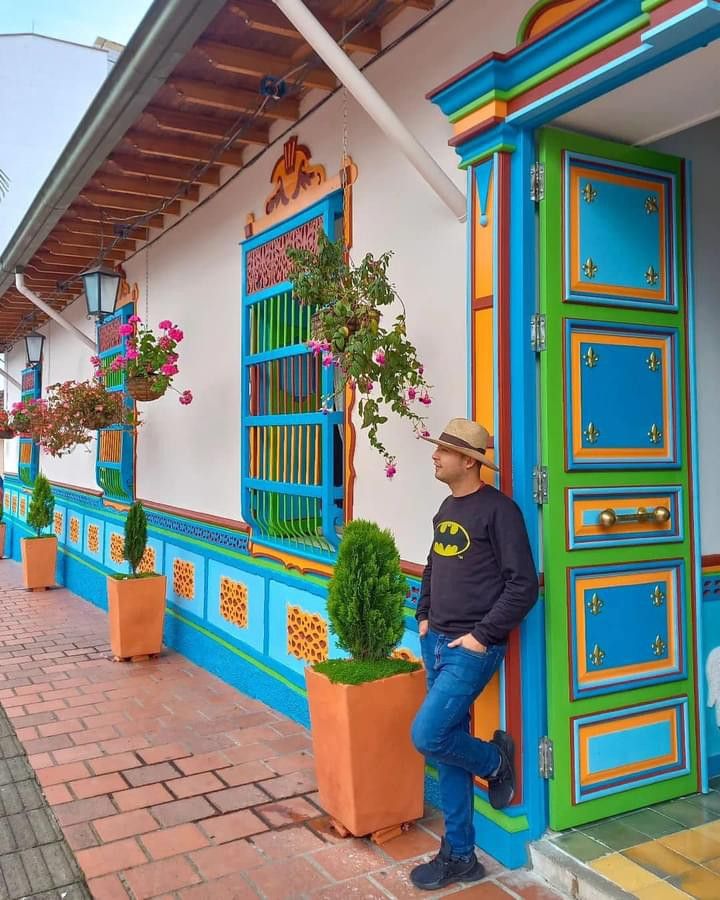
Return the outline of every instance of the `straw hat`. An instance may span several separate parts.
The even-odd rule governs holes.
[[[498,466],[485,456],[489,438],[488,430],[482,425],[464,418],[455,418],[450,421],[437,439],[428,437],[422,439],[472,457],[492,469],[498,471]]]

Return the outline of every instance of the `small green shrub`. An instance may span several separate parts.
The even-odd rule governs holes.
[[[399,554],[392,534],[370,521],[354,520],[346,526],[339,550],[337,563],[329,585],[328,608],[331,631],[337,638],[338,645],[357,661],[372,661],[387,660],[405,632],[404,600],[407,589],[406,580],[401,570]]]
[[[125,524],[125,537],[123,554],[130,566],[134,578],[137,574],[137,568],[141,561],[146,548],[147,540],[147,520],[145,512],[141,503],[137,501],[131,505]]]
[[[44,475],[38,474],[35,481],[29,507],[27,520],[29,525],[34,528],[39,538],[42,532],[49,527],[53,520],[54,505],[55,501],[49,481]]]

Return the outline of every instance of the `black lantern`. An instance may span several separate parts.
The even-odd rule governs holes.
[[[82,272],[88,315],[93,316],[101,320],[114,313],[121,283],[122,277],[120,273],[107,267],[99,267]]]
[[[33,330],[24,337],[26,349],[27,363],[30,367],[39,365],[42,361],[43,347],[45,338],[44,335]]]

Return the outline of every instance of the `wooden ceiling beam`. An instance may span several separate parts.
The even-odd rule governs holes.
[[[156,178],[162,178],[178,182],[185,182],[190,178],[192,171],[192,166],[169,160],[164,160],[129,154],[115,154],[109,160],[127,174],[138,175],[144,175]],[[212,166],[193,180],[198,182],[216,186],[220,184],[220,171],[219,166]]]
[[[292,61],[285,57],[234,45],[201,39],[194,48],[202,53],[215,69],[261,78],[268,75],[283,79],[293,67]],[[337,87],[337,79],[329,69],[310,66],[291,76],[287,79],[291,83],[301,83],[310,88],[331,91]]]
[[[225,137],[233,123],[229,121],[193,113],[181,112],[154,107],[150,107],[145,111],[154,118],[160,128],[164,130],[209,138],[219,139]],[[242,125],[242,131],[236,139],[236,143],[267,146],[269,142],[268,128],[255,124]]]
[[[75,203],[70,207],[73,217],[87,223],[108,224],[108,220],[114,224],[133,226],[132,236],[136,236],[135,227],[149,228],[163,228],[165,223],[162,215],[155,215],[148,221],[143,221],[142,226],[135,226],[131,220],[138,214],[127,210],[127,217],[120,215],[120,210],[113,210],[112,216],[102,215],[100,210],[93,206]],[[113,230],[112,235],[117,236]]]
[[[150,155],[164,156],[184,160],[199,162],[209,161],[216,150],[215,146],[195,140],[185,139],[177,139],[136,131],[129,131],[125,137],[137,150]],[[241,168],[243,158],[241,150],[225,150],[217,160],[221,163]]]
[[[264,98],[257,92],[219,85],[211,82],[180,78],[173,78],[168,84],[185,100],[190,103],[239,112],[255,113]],[[292,98],[285,98],[280,100],[271,100],[264,107],[262,115],[269,118],[293,121],[299,117],[299,100]]]
[[[107,243],[118,236],[111,224],[100,224],[99,220],[95,222],[82,219],[71,212],[64,214],[57,226],[76,235],[86,235],[94,236],[99,242],[101,235]],[[150,235],[148,226],[134,224],[132,230],[132,236],[126,240],[139,241],[146,241]]]
[[[158,209],[160,202],[157,198],[149,197],[141,197],[133,194],[121,193],[117,194],[109,191],[100,191],[85,189],[80,192],[79,197],[96,206],[132,213],[148,213]],[[174,200],[165,205],[162,214],[177,215],[181,214],[181,205],[179,200]]]
[[[281,11],[256,0],[234,0],[227,7],[230,12],[242,19],[249,28],[296,41],[304,42],[304,38],[293,26]],[[374,54],[381,50],[381,36],[380,29],[376,27],[367,27],[356,30],[342,46],[350,52],[358,52]],[[353,28],[357,21],[352,19],[345,23],[338,17],[315,14],[317,19],[334,38],[339,41],[344,33]]]
[[[39,252],[45,253],[45,250],[52,257],[60,259],[74,257],[82,257],[92,261],[98,258],[99,254],[99,247],[95,246],[95,248],[71,246],[47,238]],[[102,255],[105,260],[116,262],[122,262],[126,259],[123,251],[106,249]]]
[[[112,174],[104,171],[99,171],[93,177],[93,181],[101,188],[109,191],[154,198],[164,199],[174,194],[179,185],[174,185],[161,179],[146,178]],[[183,196],[179,199],[195,202],[199,201],[199,186],[191,185],[184,188]]]
[[[69,247],[86,248],[99,252],[101,248],[101,243],[100,236],[95,237],[91,235],[78,234],[66,229],[60,228],[55,228],[48,237],[48,240],[57,241],[62,247]],[[136,241],[129,239],[121,239],[116,241],[114,238],[101,241],[103,245],[108,245],[112,241],[116,252],[133,252],[136,248]]]

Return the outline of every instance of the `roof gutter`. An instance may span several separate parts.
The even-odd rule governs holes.
[[[225,4],[225,0],[155,0],[92,102],[5,249],[0,260],[0,298],[13,283],[15,268],[27,264],[90,178],[109,155],[183,57]]]

